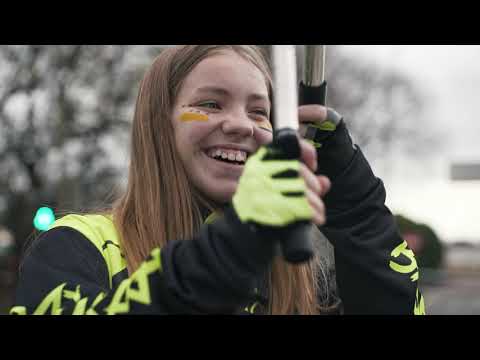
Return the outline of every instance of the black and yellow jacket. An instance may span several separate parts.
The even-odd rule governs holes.
[[[276,251],[276,242],[240,222],[232,208],[227,207],[223,216],[212,222],[207,221],[195,238],[185,241],[171,241],[162,249],[154,249],[137,271],[129,277],[118,236],[109,216],[93,215],[69,215],[57,221],[51,229],[40,236],[25,255],[20,271],[15,306],[11,310],[12,314],[262,314],[268,301],[268,292],[264,281],[270,262]],[[332,189],[325,199],[327,210],[327,224],[320,229],[334,247],[337,293],[341,301],[341,314],[424,314],[424,301],[417,287],[419,274],[414,254],[398,233],[394,218],[385,205],[385,190],[382,181],[375,177],[361,151],[352,145],[343,122],[335,134],[319,151],[319,169],[332,179]],[[329,305],[333,303],[336,297],[330,297]]]

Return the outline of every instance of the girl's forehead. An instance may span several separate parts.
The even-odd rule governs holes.
[[[241,84],[248,87],[254,87],[257,91],[262,90],[268,93],[266,79],[264,75],[257,66],[247,59],[232,51],[226,51],[214,54],[204,59],[195,66],[185,79],[184,84],[191,88],[204,86],[205,84],[214,85],[220,85],[227,86],[232,85],[237,86]]]

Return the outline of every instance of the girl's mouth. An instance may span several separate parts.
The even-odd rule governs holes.
[[[205,151],[205,154],[209,157],[215,160],[233,165],[238,165],[242,166],[246,164],[245,163],[249,155],[248,152],[240,150],[229,149],[218,147],[214,147],[216,148],[211,148]]]

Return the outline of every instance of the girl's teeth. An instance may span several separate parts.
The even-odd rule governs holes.
[[[236,157],[235,160],[239,162],[242,161],[244,161],[243,155],[241,151],[239,151],[236,153]]]
[[[227,159],[230,161],[245,162],[247,157],[247,156],[246,152],[242,151],[237,151],[233,150],[225,151],[218,149],[213,149],[208,151],[208,156],[212,157],[213,158],[217,158],[221,157],[223,159]]]

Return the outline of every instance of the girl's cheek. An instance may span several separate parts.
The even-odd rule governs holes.
[[[273,134],[272,132],[268,130],[263,128],[255,127],[254,137],[259,146],[266,145],[272,142],[273,140]]]

